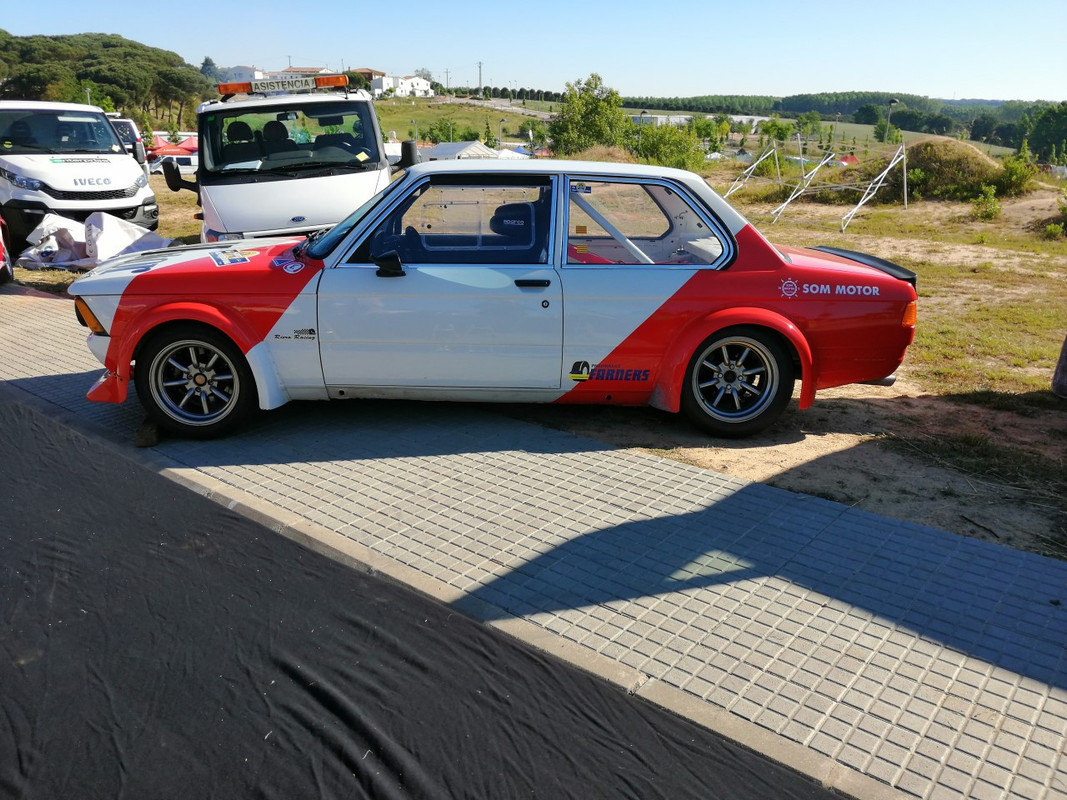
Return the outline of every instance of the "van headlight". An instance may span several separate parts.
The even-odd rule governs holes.
[[[146,176],[142,173],[137,177],[136,184],[137,188],[143,188],[149,184],[148,180]]]
[[[43,181],[38,180],[21,176],[4,169],[0,169],[0,174],[11,183],[18,188],[31,191],[37,191],[41,189],[43,185]]]

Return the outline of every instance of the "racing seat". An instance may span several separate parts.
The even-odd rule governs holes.
[[[532,203],[524,202],[505,204],[497,208],[490,220],[490,228],[494,233],[506,237],[508,241],[506,246],[531,247],[534,240],[534,216]]]
[[[289,138],[288,130],[283,123],[277,120],[270,120],[264,125],[263,132],[264,152],[269,155],[274,153],[299,150],[296,142]]]
[[[502,238],[496,242],[492,243],[491,247],[501,247],[508,253],[502,260],[506,263],[543,263],[546,255],[546,241],[547,230],[544,226],[538,225],[535,204],[531,202],[516,202],[502,205],[496,209],[489,222],[490,231]],[[492,255],[491,260],[499,257]]]
[[[251,161],[256,161],[260,159],[259,147],[255,141],[251,128],[246,122],[238,120],[229,124],[226,131],[226,135],[228,143],[223,146],[221,154],[222,161],[228,163]]]

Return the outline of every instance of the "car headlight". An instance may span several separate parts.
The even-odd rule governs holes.
[[[239,232],[223,232],[209,231],[207,237],[209,241],[219,242],[240,240],[244,238],[243,234]]]
[[[21,176],[4,169],[0,169],[0,174],[15,186],[24,190],[37,191],[44,185],[42,181]]]
[[[137,177],[136,184],[137,188],[143,188],[148,185],[148,180],[146,176],[142,173]]]

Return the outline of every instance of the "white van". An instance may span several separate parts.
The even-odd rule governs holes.
[[[92,212],[102,211],[153,230],[158,226],[158,207],[141,162],[127,152],[104,113],[99,107],[80,104],[0,100],[0,208],[10,251],[15,255],[23,249],[27,236],[49,212],[83,222]]]
[[[164,173],[171,190],[197,189],[202,210],[202,240],[206,242],[281,235],[305,234],[332,226],[389,184],[393,170],[384,152],[381,134],[371,97],[364,91],[348,92],[346,75],[219,84],[220,99],[204,103],[197,109],[199,163],[196,183],[182,179],[178,170],[164,163]]]

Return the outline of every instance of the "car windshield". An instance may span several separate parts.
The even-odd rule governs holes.
[[[359,222],[367,216],[379,204],[387,201],[405,182],[403,178],[405,173],[401,173],[390,185],[364,203],[347,217],[325,233],[316,237],[307,248],[307,255],[314,259],[324,259],[343,241]]]
[[[124,148],[111,125],[102,113],[89,110],[67,110],[5,109],[0,112],[0,150],[7,155],[47,153],[51,154],[86,153],[106,154],[125,153]]]
[[[380,147],[370,115],[374,113],[368,102],[357,100],[338,100],[323,103],[290,98],[284,104],[251,108],[227,108],[224,103],[200,117],[201,164],[208,173],[224,174],[234,170],[251,170],[280,174],[302,172],[309,168],[348,168],[379,163]]]

